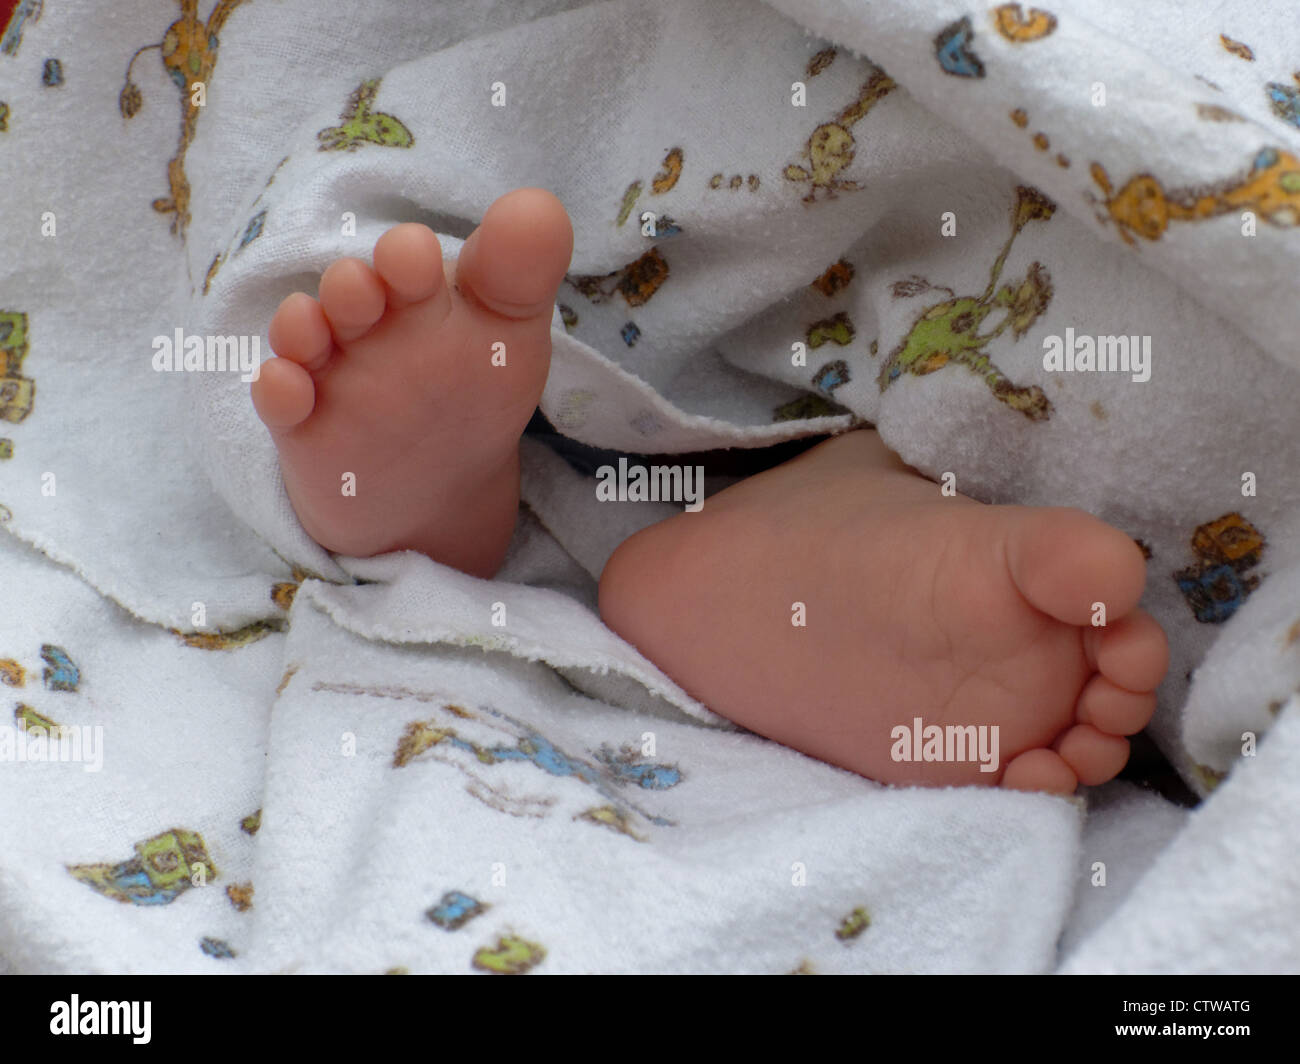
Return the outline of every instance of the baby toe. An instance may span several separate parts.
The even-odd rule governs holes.
[[[1131,692],[1152,692],[1165,676],[1169,663],[1168,641],[1158,622],[1143,610],[1136,610],[1113,623],[1085,631],[1085,649],[1091,664],[1115,685]]]
[[[1007,765],[1000,783],[1003,788],[1030,791],[1040,791],[1065,795],[1072,794],[1077,788],[1078,780],[1072,767],[1055,751],[1043,747],[1024,752],[1011,760]]]
[[[342,258],[331,264],[322,275],[319,286],[319,302],[336,341],[342,343],[357,339],[370,330],[381,317],[387,305],[387,295],[382,282],[373,269],[359,258]]]
[[[268,338],[272,349],[276,354],[312,371],[320,369],[328,359],[334,345],[329,324],[318,302],[305,293],[297,292],[285,298],[280,304],[272,318],[268,328]]]
[[[309,373],[301,366],[286,358],[274,358],[262,364],[258,377],[251,382],[251,398],[259,418],[272,430],[285,430],[302,422],[312,413],[315,403],[315,385]]]
[[[1096,785],[1114,778],[1123,768],[1129,757],[1129,741],[1119,736],[1104,734],[1092,725],[1080,724],[1067,730],[1054,745],[1056,751],[1073,772],[1081,784]]]
[[[1079,723],[1090,724],[1102,732],[1114,736],[1131,735],[1141,731],[1149,722],[1156,707],[1156,695],[1154,691],[1132,692],[1116,685],[1105,676],[1099,674],[1093,676],[1082,692],[1078,701],[1076,715]]]
[[[440,291],[445,291],[442,250],[436,234],[427,226],[417,223],[402,223],[390,229],[376,242],[373,254],[374,270],[388,287],[389,306],[397,308],[428,299]]]

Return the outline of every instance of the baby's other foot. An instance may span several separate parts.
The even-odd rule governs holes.
[[[1165,636],[1155,620],[1136,606],[1146,583],[1143,557],[1130,537],[1077,509],[984,505],[963,497],[942,497],[938,486],[905,467],[871,431],[855,431],[820,444],[801,456],[711,496],[699,513],[684,513],[634,535],[613,554],[600,580],[602,618],[693,695],[719,713],[761,734],[881,782],[931,785],[980,784],[1065,793],[1114,778],[1128,760],[1128,739],[1149,722],[1169,659]]]
[[[327,550],[360,557],[412,548],[473,575],[490,577],[500,564],[512,534],[518,503],[518,441],[541,396],[549,366],[551,321],[555,296],[572,254],[572,228],[560,200],[545,190],[524,187],[494,201],[455,262],[444,262],[437,236],[423,224],[396,225],[375,242],[372,265],[354,257],[337,260],[321,276],[318,300],[299,292],[284,299],[269,325],[269,340],[278,357],[263,364],[252,389],[253,404],[275,441],[287,492],[303,528]]]

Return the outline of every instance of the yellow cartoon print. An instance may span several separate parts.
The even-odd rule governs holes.
[[[20,663],[13,659],[0,659],[0,683],[13,687],[21,687],[25,685],[26,679],[26,671]]]
[[[270,599],[279,608],[286,611],[290,609],[302,582],[309,579],[324,581],[323,577],[316,573],[294,563],[291,567],[291,580],[277,582],[270,588]]]
[[[784,171],[785,180],[810,186],[802,201],[807,204],[815,203],[819,193],[824,193],[827,198],[834,198],[837,190],[859,190],[862,186],[856,182],[843,179],[840,175],[854,160],[856,144],[851,128],[896,87],[896,83],[880,69],[875,69],[861,87],[858,98],[838,114],[832,121],[819,125],[809,137],[801,154],[807,160],[808,166],[788,165]]]
[[[1259,585],[1262,576],[1249,571],[1259,566],[1266,544],[1263,535],[1239,513],[1232,512],[1197,527],[1191,539],[1191,549],[1198,559],[1195,563],[1171,574],[1197,621],[1204,624],[1219,624],[1229,619]]]
[[[193,648],[207,650],[229,650],[238,649],[256,642],[274,632],[283,630],[284,621],[257,621],[239,629],[227,632],[216,631],[187,633],[176,629],[168,629],[171,633],[177,636],[186,645]]]
[[[849,285],[855,274],[855,268],[853,264],[844,259],[839,259],[809,284],[829,299]]]
[[[169,26],[160,42],[143,46],[134,53],[127,67],[124,84],[119,97],[119,110],[129,120],[142,108],[141,90],[131,79],[131,70],[136,59],[146,50],[158,48],[167,72],[180,91],[182,120],[178,149],[167,165],[170,196],[155,199],[152,204],[154,211],[172,215],[171,231],[183,237],[190,220],[191,189],[184,168],[185,155],[194,138],[196,126],[216,64],[219,42],[218,35],[229,17],[246,0],[218,0],[205,24],[197,16],[198,0],[179,0],[182,17]]]
[[[250,881],[240,884],[229,884],[226,889],[226,896],[232,907],[239,912],[246,912],[252,908],[253,904],[254,887]]]
[[[651,195],[662,195],[672,190],[679,181],[684,166],[684,153],[682,148],[674,147],[667,152],[658,171],[651,180]],[[643,181],[635,180],[625,190],[615,222],[617,227],[624,226],[643,190]],[[676,236],[682,229],[666,214],[656,218],[651,236]]]
[[[708,187],[712,190],[725,189],[731,191],[736,191],[746,187],[751,192],[757,192],[762,184],[759,175],[752,173],[748,175],[734,174],[728,178],[723,172],[713,174],[708,183]]]
[[[80,669],[61,646],[46,643],[41,645],[40,653],[45,665],[42,671],[42,680],[45,687],[51,691],[76,692],[81,680]],[[16,659],[0,659],[0,681],[10,686],[19,687],[26,685],[27,671]]]
[[[1233,213],[1249,211],[1268,224],[1286,229],[1300,224],[1300,159],[1285,151],[1269,147],[1258,151],[1247,172],[1206,188],[1167,189],[1151,174],[1137,174],[1117,190],[1106,170],[1098,162],[1091,165],[1091,175],[1104,196],[1105,219],[1111,220],[1126,243],[1136,245],[1135,236],[1150,241],[1158,240],[1173,222],[1194,222]]]
[[[567,275],[564,280],[593,303],[601,303],[610,299],[617,293],[622,295],[629,306],[641,306],[651,299],[667,279],[670,271],[668,263],[656,246],[621,268],[604,275]]]
[[[1242,42],[1231,38],[1224,34],[1220,34],[1219,39],[1225,50],[1237,57],[1247,61],[1254,61],[1254,55],[1253,51],[1249,46]]]
[[[1057,23],[1055,16],[1050,13],[1034,8],[1024,11],[1019,3],[1008,3],[995,8],[991,13],[995,27],[1001,36],[1014,43],[1029,42],[1039,40],[1049,35],[1055,30]]]
[[[659,195],[670,191],[676,184],[682,172],[684,157],[683,150],[679,147],[673,147],[666,155],[661,165],[661,169],[654,177],[652,181],[652,194]]]

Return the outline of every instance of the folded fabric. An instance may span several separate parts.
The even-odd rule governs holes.
[[[1295,23],[1281,2],[1188,14],[1185,4],[950,5],[787,0],[411,5],[215,2],[161,15],[67,0],[0,15],[0,165],[21,165],[10,185],[0,326],[0,506],[6,586],[0,678],[14,693],[12,751],[59,723],[104,727],[102,772],[30,759],[0,772],[7,802],[42,814],[9,820],[0,843],[0,953],[15,970],[1052,971],[1063,929],[1070,971],[1294,968],[1296,858],[1267,844],[1298,808],[1286,766],[1295,754],[1300,504],[1295,420],[1298,306],[1276,294],[1297,263],[1300,182]],[[1042,796],[882,788],[730,728],[597,621],[593,581],[619,540],[672,510],[664,503],[597,504],[593,481],[532,441],[524,446],[524,515],[503,576],[479,582],[411,553],[361,561],[328,555],[298,525],[243,379],[277,303],[402,220],[429,223],[452,258],[494,198],[521,184],[551,188],[574,219],[575,254],[555,311],[544,415],[574,441],[639,454],[747,448],[870,422],[909,465],[982,501],[1082,506],[1138,539],[1149,559],[1146,605],[1169,632],[1173,662],[1151,733],[1207,803],[1190,818],[1145,799],[1098,806],[1082,846],[1076,805]],[[159,356],[198,339],[203,362]],[[1092,887],[1095,861],[1110,862],[1113,888]],[[1223,933],[1234,910],[1258,932]],[[890,564],[863,542],[863,566]]]

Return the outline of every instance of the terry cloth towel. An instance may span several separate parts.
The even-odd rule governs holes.
[[[1068,927],[1071,971],[1121,970],[1136,942],[1139,966],[1296,967],[1296,857],[1275,848],[1245,861],[1228,840],[1247,822],[1266,832],[1297,811],[1284,766],[1299,753],[1286,700],[1300,681],[1296,303],[1276,294],[1296,266],[1300,216],[1295,25],[1281,2],[1189,18],[1186,5],[871,3],[820,0],[409,5],[211,2],[161,16],[68,1],[0,6],[0,165],[14,167],[4,225],[0,495],[7,591],[0,648],[18,725],[104,727],[102,771],[29,760],[0,771],[4,801],[44,812],[0,827],[0,951],[17,970],[1051,971]],[[592,481],[535,444],[525,451],[525,516],[499,579],[479,582],[409,553],[364,561],[327,556],[298,527],[239,372],[156,372],[157,337],[231,337],[269,356],[265,325],[279,300],[405,219],[433,226],[451,257],[497,195],[522,184],[552,188],[574,218],[575,255],[555,313],[544,415],[577,442],[645,454],[756,446],[871,422],[908,464],[983,501],[1082,506],[1137,538],[1150,556],[1146,604],[1170,633],[1174,661],[1151,732],[1205,802],[1161,855],[1083,832],[1075,805],[1043,796],[882,788],[728,727],[598,622],[593,580],[616,542],[669,508],[596,503]],[[1224,900],[1249,894],[1265,954],[1223,937]],[[1080,895],[1092,837],[1108,853],[1119,904]],[[1219,860],[1217,896],[1189,884],[1186,869]],[[1066,356],[1119,352],[1129,363],[1099,372]],[[1139,930],[1158,906],[1185,939]],[[1118,803],[1139,838],[1150,803]]]

